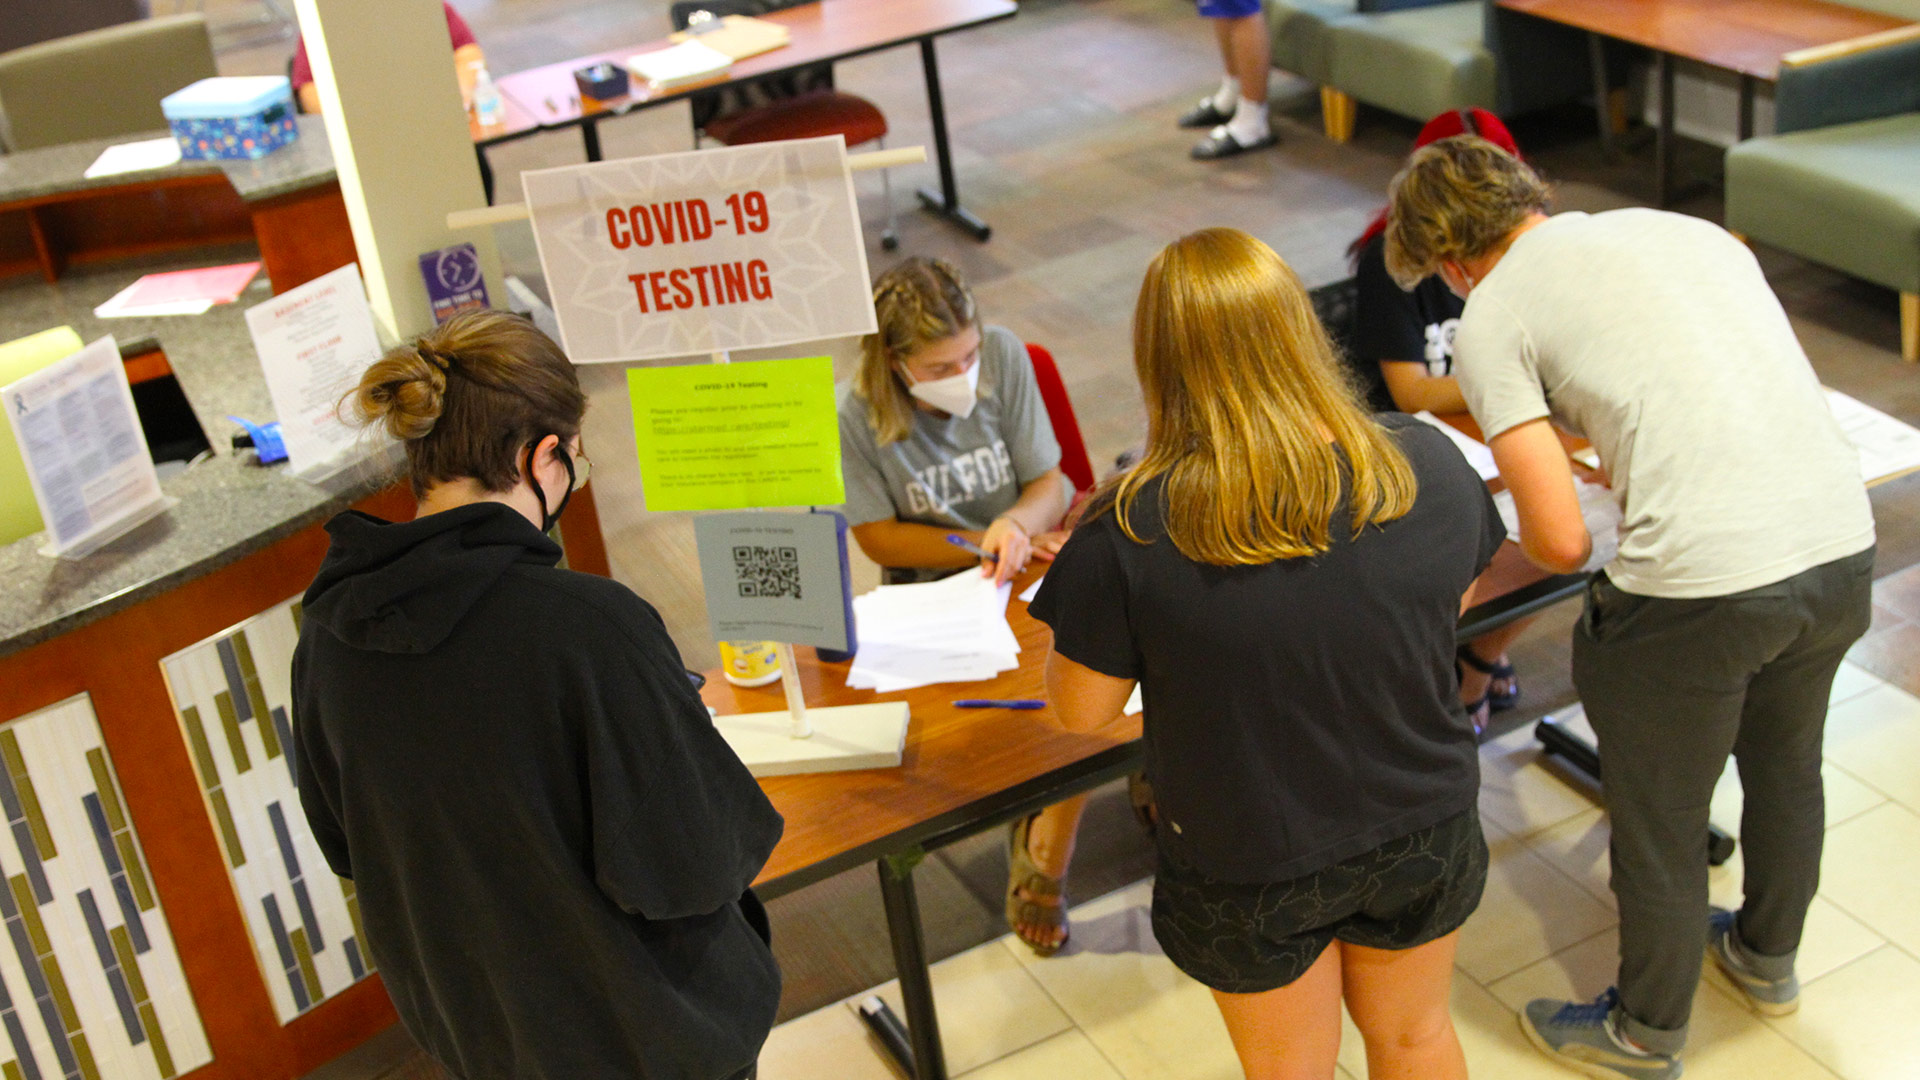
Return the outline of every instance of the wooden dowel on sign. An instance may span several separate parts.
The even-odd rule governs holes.
[[[781,679],[791,718],[791,737],[796,738],[809,738],[813,732],[806,715],[806,708],[793,646],[789,643],[782,642],[775,645],[782,671]]]
[[[487,227],[526,219],[531,215],[526,203],[511,203],[473,209],[450,212],[446,219],[447,229],[454,230]],[[927,160],[925,146],[914,146],[848,155],[846,160],[848,171],[857,172],[922,163]]]

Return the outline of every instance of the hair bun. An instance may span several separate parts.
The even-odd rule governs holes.
[[[367,369],[352,396],[356,411],[363,426],[379,423],[395,440],[406,441],[418,439],[432,431],[442,412],[447,384],[447,357],[410,344],[396,349]]]

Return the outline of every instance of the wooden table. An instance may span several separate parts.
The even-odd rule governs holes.
[[[1822,0],[1496,0],[1499,7],[1583,30],[1589,35],[1596,91],[1602,112],[1608,95],[1602,39],[1621,40],[1655,52],[1660,114],[1656,138],[1656,203],[1664,207],[1670,199],[1674,133],[1674,59],[1678,57],[1738,74],[1740,82],[1738,137],[1743,140],[1752,135],[1756,84],[1776,81],[1783,55],[1800,49],[1843,41],[1908,24],[1906,19]],[[1603,144],[1611,154],[1609,128],[1602,122]]]
[[[628,57],[670,45],[664,38],[505,75],[498,80],[499,87],[515,108],[547,130],[579,126],[588,161],[602,160],[598,122],[735,83],[747,82],[815,64],[833,62],[912,43],[919,45],[932,125],[940,187],[938,193],[924,188],[917,194],[923,206],[985,242],[992,229],[961,205],[955,180],[935,47],[936,37],[1014,17],[1018,8],[1011,0],[819,0],[760,16],[789,29],[788,45],[735,63],[723,78],[656,92],[634,80],[629,94],[603,102],[580,98],[572,73],[577,69],[604,61],[624,70]]]
[[[822,664],[810,649],[798,649],[800,678],[810,706],[852,705],[884,699],[910,702],[912,720],[900,768],[765,778],[761,786],[786,820],[785,833],[755,885],[762,896],[776,897],[869,862],[876,863],[911,1043],[911,1058],[901,1064],[919,1080],[947,1078],[912,872],[927,853],[1019,818],[1142,768],[1141,720],[1132,716],[1097,734],[1071,734],[1048,723],[1046,711],[962,710],[950,705],[955,697],[1044,698],[1043,663],[1051,645],[1051,630],[1032,617],[1016,595],[1043,571],[1035,568],[1017,580],[1007,618],[1021,644],[1021,667],[987,682],[936,685],[888,695],[846,687],[848,663]],[[1514,542],[1503,544],[1480,582],[1482,601],[1462,616],[1459,634],[1464,641],[1581,593],[1587,575],[1549,575],[1528,563]],[[717,669],[707,673],[704,700],[721,714],[785,711],[781,685],[744,689],[727,684]]]

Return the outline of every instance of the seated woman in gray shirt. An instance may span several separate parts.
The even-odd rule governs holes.
[[[848,520],[861,551],[885,568],[890,582],[934,579],[981,562],[981,572],[1007,582],[1035,558],[1049,559],[1065,537],[1055,532],[1068,506],[1070,487],[1060,468],[1061,454],[1024,345],[1006,329],[980,323],[972,295],[954,268],[941,260],[913,258],[880,276],[873,291],[879,332],[864,339],[859,370],[839,397],[839,417]],[[1048,955],[1066,941],[1062,883],[1084,799],[1073,799],[1014,825],[1007,902],[1009,924],[1037,951]],[[946,538],[956,534],[993,557],[984,561]]]

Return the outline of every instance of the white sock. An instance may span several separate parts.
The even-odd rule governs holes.
[[[1237,94],[1237,103],[1231,119],[1226,126],[1229,133],[1242,146],[1248,146],[1267,138],[1270,133],[1268,110],[1265,102],[1256,102]]]
[[[1221,86],[1211,98],[1214,109],[1222,115],[1231,115],[1237,101],[1239,92],[1237,80],[1230,76],[1224,76]]]

